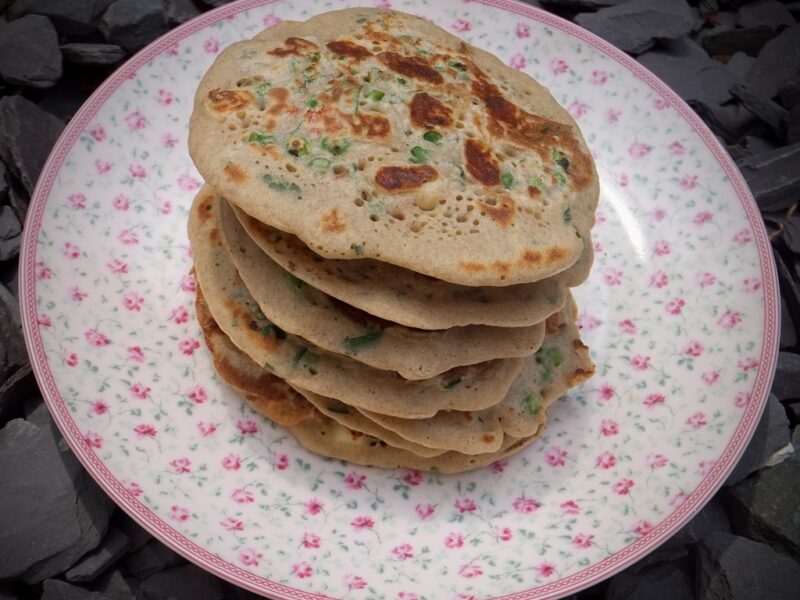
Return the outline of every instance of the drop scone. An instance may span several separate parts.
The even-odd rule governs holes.
[[[294,235],[325,258],[372,258],[457,284],[495,286],[534,282],[564,271],[579,259],[589,235],[598,198],[598,179],[590,153],[575,122],[541,84],[425,20],[397,12],[357,8],[321,14],[302,23],[285,21],[250,40],[236,43],[221,53],[199,84],[190,124],[189,149],[199,171],[224,197],[257,220]]]
[[[592,375],[594,367],[576,326],[577,310],[569,290],[587,279],[593,262],[591,234],[598,197],[598,179],[592,158],[576,123],[538,82],[425,20],[395,11],[356,8],[322,14],[303,22],[283,22],[222,52],[199,84],[190,124],[189,146],[193,160],[207,184],[196,197],[189,216],[189,236],[198,284],[197,315],[217,372],[251,407],[285,428],[306,448],[322,455],[366,465],[458,472],[482,466],[520,450],[540,436],[554,402]]]

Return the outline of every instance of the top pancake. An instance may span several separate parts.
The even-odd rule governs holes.
[[[219,56],[198,87],[190,128],[189,150],[200,172],[222,195],[259,221],[296,235],[324,258],[373,258],[460,285],[498,286],[537,281],[564,270],[579,258],[593,222],[598,193],[598,180],[591,157],[576,124],[541,85],[425,20],[396,12],[357,8],[323,14],[302,23],[284,22],[252,39],[232,45]]]

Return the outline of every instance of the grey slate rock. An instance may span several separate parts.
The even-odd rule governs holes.
[[[116,64],[125,58],[126,54],[125,50],[117,45],[111,44],[89,43],[68,43],[61,46],[62,54],[65,62],[81,65],[102,66],[106,66]]]
[[[28,394],[29,391],[36,387],[32,375],[32,370],[30,364],[25,364],[12,373],[0,386],[0,428],[13,416],[21,414],[23,401]]]
[[[706,52],[699,43],[692,39],[687,37],[672,39],[663,39],[659,40],[659,48],[669,55],[684,58],[692,58],[698,60],[707,60],[708,56]]]
[[[21,241],[21,225],[12,208],[6,204],[0,207],[0,262],[14,258],[18,255]]]
[[[781,322],[780,345],[780,349],[783,350],[797,346],[797,333],[792,316],[785,299],[781,296]]]
[[[685,544],[670,544],[671,540],[667,540],[669,541],[626,569],[631,573],[636,574],[644,572],[660,564],[668,562],[682,565],[688,561],[689,557],[689,552]]]
[[[736,52],[728,61],[725,65],[725,68],[739,81],[745,81],[746,78],[756,61],[754,57],[748,55],[743,52]]]
[[[133,553],[138,550],[153,539],[152,535],[134,521],[134,520],[124,513],[118,512],[115,519],[115,527],[124,533],[129,540],[130,544],[128,552]]]
[[[742,28],[761,26],[766,26],[776,30],[780,28],[794,25],[796,21],[784,4],[775,0],[767,0],[765,1],[747,4],[741,7],[737,13],[737,24]]]
[[[785,209],[792,205],[800,195],[800,144],[794,144],[754,155],[736,162],[745,178],[761,211],[776,211]]]
[[[28,357],[22,333],[22,328],[18,301],[4,285],[0,284],[0,379],[4,379],[11,373],[28,363]]]
[[[697,563],[697,600],[721,600],[725,599],[748,600],[794,600],[800,587],[800,565],[788,557],[777,553],[768,546],[745,538],[719,532],[711,534],[699,545]]]
[[[97,583],[97,589],[102,595],[102,600],[136,600],[137,597],[135,591],[136,587],[131,580],[125,578],[120,570],[116,569],[103,576]]]
[[[134,552],[129,553],[123,560],[123,564],[126,569],[131,575],[140,579],[146,579],[159,572],[170,567],[174,567],[180,563],[180,557],[173,551],[157,540],[153,539]]]
[[[100,20],[98,28],[109,43],[116,44],[122,47],[130,53],[137,51],[167,31],[162,0],[118,0],[109,5]]]
[[[696,25],[696,18],[685,0],[633,0],[633,1],[600,10],[595,13],[580,14],[575,19],[576,23],[598,35],[623,50],[634,54],[638,54],[647,50],[653,46],[656,38],[678,38],[689,34]]]
[[[97,21],[107,9],[115,0],[94,0],[93,5],[93,18]]]
[[[165,0],[165,14],[168,25],[173,26],[182,24],[199,15],[201,11],[195,3],[191,0]]]
[[[721,63],[707,57],[703,58],[674,56],[664,51],[657,50],[643,54],[637,58],[639,62],[654,73],[677,92],[685,100],[696,100],[711,105],[721,104],[730,99],[730,87],[738,82],[733,74]]]
[[[62,59],[58,44],[58,36],[53,26],[45,16],[29,15],[8,23],[0,22],[0,78],[10,83],[37,88],[49,88],[62,77]]]
[[[720,142],[726,145],[726,149],[731,158],[735,161],[738,161],[751,155],[743,146],[737,144],[733,145],[727,144],[726,139],[721,139]]]
[[[726,480],[725,485],[734,485],[762,467],[767,459],[790,442],[789,422],[785,410],[779,400],[774,394],[770,394],[756,429],[745,451],[734,469]]]
[[[130,540],[124,533],[117,529],[111,529],[98,547],[85,556],[65,573],[65,578],[71,582],[78,582],[93,581],[104,571],[124,555],[130,545]]]
[[[65,122],[69,122],[88,98],[94,88],[90,85],[77,85],[62,81],[49,91],[37,106],[48,113],[54,116],[61,121]]]
[[[736,533],[768,544],[774,549],[800,561],[800,491],[800,452],[795,448],[795,455],[790,459],[761,471],[754,476],[729,489],[728,494]]]
[[[140,588],[146,600],[223,600],[223,591],[221,583],[216,577],[194,565],[186,565],[157,573],[143,581]]]
[[[736,28],[716,27],[702,35],[702,45],[710,55],[726,55],[741,51],[756,57],[766,43],[776,36],[775,30],[767,26],[757,26],[745,28]]]
[[[781,296],[785,301],[790,312],[795,315],[800,315],[800,264],[795,264],[791,270],[786,264],[780,252],[773,248],[773,254],[777,270]],[[785,385],[783,380],[778,384],[786,389],[780,393],[776,392],[775,381],[773,379],[773,392],[780,397],[780,394],[784,394],[799,396],[800,395],[793,391],[791,381]],[[788,358],[784,358],[784,363],[793,360],[787,352]],[[784,370],[786,366],[780,365],[782,352],[779,356],[779,366]],[[791,374],[791,369],[786,370]],[[798,387],[795,383],[794,387]]]
[[[212,8],[223,6],[223,5],[231,2],[233,0],[200,0],[201,3],[209,7],[214,7]]]
[[[43,585],[43,592],[41,600],[100,600],[103,598],[99,594],[75,585],[60,580],[52,579],[46,579]]]
[[[795,254],[800,255],[800,215],[794,213],[789,218],[784,221],[783,235],[783,239],[788,249]]]
[[[673,563],[662,563],[639,573],[633,573],[629,570],[624,571],[616,576],[611,580],[605,595],[605,600],[693,600],[694,597],[689,576],[681,569]]]
[[[785,137],[786,129],[786,120],[788,113],[783,107],[769,99],[762,98],[746,86],[738,83],[731,87],[730,91],[732,95],[740,101],[740,103],[756,117],[768,126],[775,136],[781,139]]]
[[[20,223],[24,223],[30,198],[28,193],[24,190],[22,185],[17,181],[11,177],[10,172],[7,181],[9,185],[7,193],[8,198],[8,202],[14,211]],[[0,152],[0,157],[3,155]]]
[[[778,95],[781,103],[786,109],[790,110],[800,104],[800,78],[793,78],[784,82],[779,89]]]
[[[800,104],[793,107],[789,112],[786,119],[786,140],[788,144],[800,143]]]
[[[27,588],[17,582],[7,581],[0,581],[0,600],[19,600],[26,597]],[[0,7],[2,4],[2,0],[0,0]]]
[[[30,584],[37,583],[64,571],[74,564],[78,558],[97,546],[106,531],[113,504],[100,490],[82,468],[52,423],[42,426],[20,419],[13,419],[0,432],[0,471],[4,475],[0,482],[0,548],[0,578],[13,577]]]
[[[43,429],[51,429],[54,425],[51,415],[43,399],[34,397],[25,403],[23,410],[25,416],[25,420]]]
[[[694,544],[699,542],[712,532],[719,531],[730,533],[731,527],[727,512],[718,497],[714,497],[685,525],[664,545],[669,546]]]
[[[0,161],[0,203],[4,200],[8,192],[9,185],[7,179],[7,170],[1,159]]]
[[[800,25],[796,25],[784,31],[768,42],[760,52],[756,62],[748,76],[746,83],[755,93],[766,98],[773,98],[787,79],[798,75],[798,64],[800,64]]]
[[[800,398],[800,354],[785,352],[780,352],[778,358],[776,371],[772,387],[772,393],[776,395],[779,400],[794,399]]]
[[[745,135],[742,141],[749,151],[754,155],[769,152],[777,149],[780,147],[770,141],[756,135]]]
[[[32,14],[41,15],[49,18],[61,34],[68,35],[84,35],[94,31],[94,18],[93,3],[89,0],[15,0],[8,10],[8,17],[13,20],[25,15]]]
[[[715,134],[721,137],[723,143],[728,144],[741,139],[743,132],[755,121],[755,117],[748,111],[739,105],[729,105],[707,104],[701,101],[687,100],[689,105]],[[741,159],[752,154],[751,148],[746,148],[739,144],[733,152],[732,155],[735,160]]]
[[[0,99],[0,157],[15,177],[21,181],[27,192],[31,194],[41,170],[53,146],[64,127],[63,123],[21,96],[7,96]]]

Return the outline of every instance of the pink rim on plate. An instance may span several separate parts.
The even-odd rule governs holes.
[[[384,593],[390,596],[553,598],[591,586],[645,556],[684,525],[717,491],[745,449],[768,397],[778,349],[779,314],[775,266],[759,211],[736,165],[694,112],[662,82],[621,51],[567,21],[513,0],[445,1],[434,8],[413,0],[370,3],[425,14],[547,84],[583,127],[600,167],[604,190],[596,236],[598,260],[590,282],[576,294],[584,314],[581,323],[600,373],[553,411],[547,434],[522,456],[460,479],[381,472],[314,458],[244,409],[229,409],[233,396],[214,380],[188,311],[192,295],[172,292],[153,260],[164,260],[164,271],[187,272],[189,264],[182,224],[198,180],[185,153],[185,123],[196,80],[179,72],[201,73],[221,48],[283,17],[306,18],[313,3],[244,0],[207,13],[159,38],[116,71],[90,98],[67,127],[47,161],[33,195],[24,233],[20,286],[24,333],[35,375],[54,419],[83,465],[114,501],[162,542],[210,572],[250,590],[280,598],[368,597]],[[273,497],[282,485],[290,492],[281,504],[287,531],[307,532],[292,545],[271,547],[263,539],[281,533],[254,510],[253,492]],[[269,457],[252,468],[276,490],[251,483],[231,490],[214,487],[246,481],[237,456],[219,471],[219,458],[255,448]],[[701,247],[734,244],[712,271],[702,272]],[[350,572],[341,583],[326,568],[356,570],[358,561],[385,564],[386,569]],[[569,496],[568,473],[588,481],[584,496]],[[161,180],[173,160],[183,169],[174,188]],[[648,338],[657,332],[681,340],[668,350]],[[666,429],[677,445],[647,448]],[[348,2],[318,2],[312,12],[348,6]],[[617,127],[619,141],[587,134]],[[318,469],[321,487],[304,483],[305,473]],[[552,536],[543,535],[536,517],[555,523]],[[118,95],[122,115],[103,113]],[[139,107],[153,96],[161,113]],[[195,421],[201,415],[230,416],[230,420]],[[508,566],[524,547],[525,564]],[[187,89],[168,90],[170,81],[182,81]],[[349,530],[361,510],[360,533]],[[680,168],[666,174],[669,156]],[[127,464],[139,467],[134,485]],[[157,219],[181,230],[169,234]],[[151,261],[137,271],[137,259]]]

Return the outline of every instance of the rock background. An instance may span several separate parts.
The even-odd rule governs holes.
[[[545,0],[530,2],[576,22],[628,52],[673,87],[694,108],[729,151],[748,181],[770,232],[781,285],[782,320],[779,364],[769,404],[748,450],[718,495],[683,529],[651,555],[607,581],[572,597],[583,599],[792,599],[800,597],[800,429],[800,359],[797,328],[800,316],[800,150],[800,1],[755,0]],[[143,531],[111,503],[75,459],[52,421],[34,381],[22,339],[17,294],[17,262],[24,219],[33,185],[56,138],[86,98],[121,62],[161,34],[225,0],[0,0],[0,475],[0,599],[219,600],[255,597],[189,564]]]

